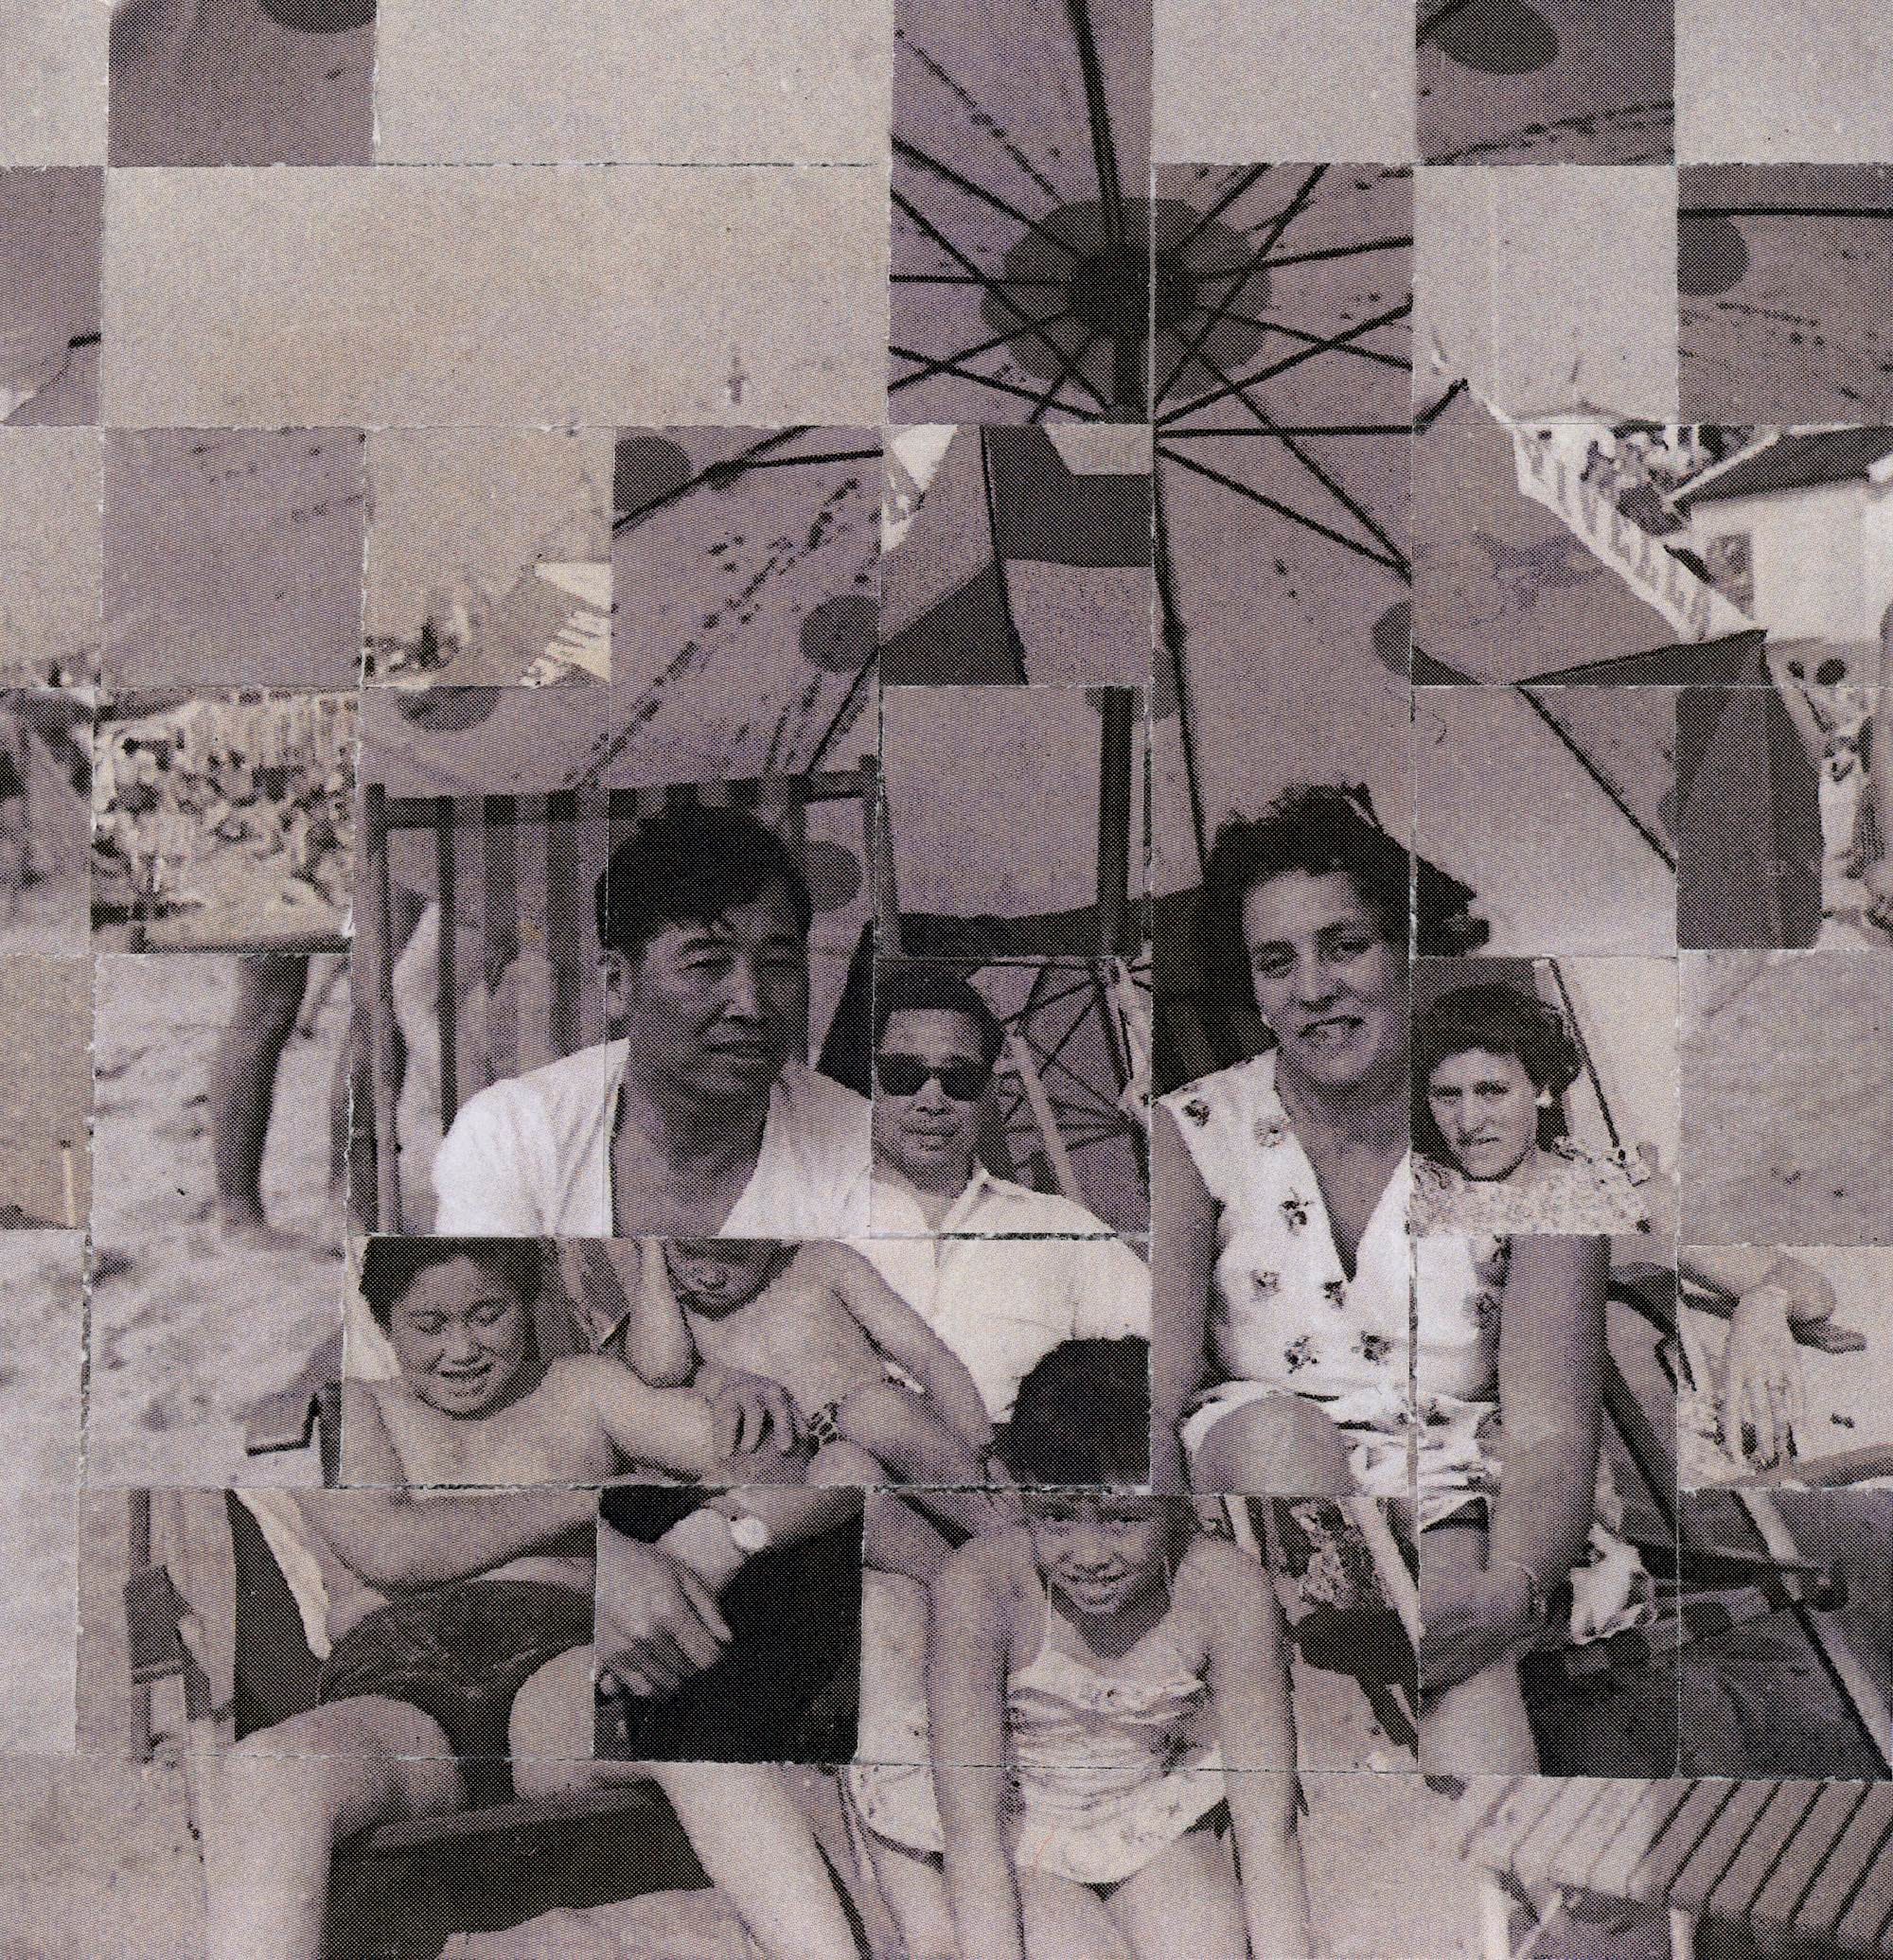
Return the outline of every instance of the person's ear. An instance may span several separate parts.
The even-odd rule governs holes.
[[[625,1017],[628,1011],[632,978],[632,963],[626,954],[614,948],[605,948],[601,954],[600,966],[606,1019],[614,1025]]]

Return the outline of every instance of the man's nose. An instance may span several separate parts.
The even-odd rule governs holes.
[[[478,1359],[482,1350],[472,1328],[465,1323],[457,1323],[450,1326],[445,1332],[443,1347],[446,1358],[453,1363],[467,1362]]]
[[[759,976],[753,962],[740,957],[732,962],[725,980],[723,997],[724,1011],[733,1018],[752,1021],[762,1018],[763,995]]]
[[[1296,998],[1307,1005],[1318,1005],[1332,998],[1336,990],[1336,977],[1327,963],[1317,955],[1312,954],[1298,960],[1294,973]]]

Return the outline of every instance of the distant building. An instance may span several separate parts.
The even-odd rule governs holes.
[[[1773,641],[1819,642],[1843,650],[1875,644],[1881,615],[1893,598],[1893,429],[1835,428],[1775,433],[1679,487],[1672,501],[1687,521],[1689,542],[1722,590],[1752,612]]]

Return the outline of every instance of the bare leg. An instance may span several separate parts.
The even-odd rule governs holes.
[[[462,1779],[438,1723],[405,1703],[376,1697],[328,1704],[245,1739],[225,1755],[209,1759],[202,1773],[202,1831],[207,1903],[207,1960],[320,1960],[330,1863],[335,1844],[380,1822],[451,1810],[466,1801]]]
[[[536,1671],[516,1697],[509,1723],[516,1792],[522,1796],[567,1795],[589,1789],[653,1782],[667,1797],[706,1873],[773,1960],[857,1960],[852,1932],[812,1831],[797,1807],[776,1765],[632,1763],[588,1760],[592,1746],[593,1651],[589,1647],[570,1651]]]
[[[903,1574],[927,1585],[952,1550],[948,1541],[911,1504],[891,1497],[869,1507],[865,1525],[864,1560],[875,1570]],[[878,1460],[856,1443],[845,1441],[823,1446],[808,1466],[806,1481],[811,1484],[872,1489],[886,1482],[886,1473]]]
[[[877,1383],[854,1391],[842,1402],[836,1418],[845,1437],[868,1452],[885,1473],[876,1480],[928,1487],[918,1501],[964,1536],[972,1536],[995,1524],[994,1498],[981,1490],[989,1480],[974,1451],[926,1399],[892,1383]]]
[[[940,1858],[907,1849],[864,1831],[876,1881],[900,1933],[905,1960],[962,1960]]]
[[[1283,1394],[1241,1405],[1215,1423],[1192,1459],[1192,1485],[1198,1492],[1309,1497],[1348,1496],[1353,1487],[1341,1433],[1317,1406],[1294,1395]]]
[[[208,1085],[218,1225],[227,1233],[266,1242],[270,1237],[264,1217],[260,1183],[278,1065],[294,1029],[310,969],[307,956],[254,953],[238,959],[237,1001],[212,1064]]]
[[[1233,1856],[1228,1842],[1205,1828],[1186,1832],[1123,1884],[1111,1896],[1108,1908],[1141,1960],[1164,1960],[1173,1953],[1188,1953],[1195,1960],[1247,1960],[1247,1940]]]
[[[1037,1871],[1023,1870],[1018,1874],[1027,1960],[1140,1960],[1137,1953],[1102,1899],[1087,1886]],[[1175,1954],[1191,1953],[1194,1960],[1195,1951],[1178,1943],[1161,1951]]]
[[[1515,1657],[1506,1657],[1474,1677],[1424,1695],[1420,1723],[1420,1760],[1422,1769],[1458,1775],[1530,1775],[1538,1770],[1537,1749],[1524,1704]],[[1465,1528],[1428,1531],[1422,1540],[1422,1574],[1435,1576],[1468,1567],[1483,1569],[1487,1551],[1484,1532]]]

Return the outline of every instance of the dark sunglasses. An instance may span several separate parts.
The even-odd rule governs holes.
[[[946,1098],[958,1104],[977,1101],[990,1082],[992,1070],[982,1062],[961,1060],[936,1064],[914,1054],[887,1052],[876,1055],[875,1075],[879,1087],[888,1094],[902,1097],[917,1095],[929,1080],[937,1080]]]

